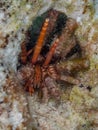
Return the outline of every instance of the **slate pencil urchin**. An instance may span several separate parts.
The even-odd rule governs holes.
[[[53,9],[50,9],[50,10],[40,16],[39,16],[34,20],[33,24],[34,25],[29,28],[25,41],[21,44],[21,48],[20,61],[21,66],[18,70],[18,77],[25,88],[25,89],[29,91],[31,95],[36,91],[41,92],[42,94],[42,98],[44,101],[48,99],[51,97],[58,99],[60,99],[60,94],[61,94],[59,86],[57,82],[57,81],[61,80],[59,81],[67,82],[71,84],[79,84],[79,80],[73,77],[71,73],[67,71],[67,75],[63,72],[67,70],[67,68],[65,67],[61,69],[61,64],[65,63],[65,65],[74,54],[74,59],[81,58],[82,61],[82,57],[81,52],[82,51],[80,46],[75,35],[75,31],[78,27],[77,23],[74,19],[70,18],[67,17],[64,13],[57,11]],[[88,62],[86,67],[82,68],[86,70],[89,66],[89,62]],[[85,62],[84,60],[83,64],[80,64],[81,67]],[[75,63],[77,67],[79,65]],[[82,67],[79,68],[81,70]],[[60,73],[60,69],[62,70]],[[86,57],[85,60],[87,60]]]

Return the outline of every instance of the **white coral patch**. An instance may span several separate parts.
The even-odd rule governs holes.
[[[0,87],[5,83],[6,75],[5,70],[1,65],[0,67]]]
[[[18,107],[19,103],[16,101],[14,101],[13,104],[13,108],[11,112],[9,114],[9,121],[12,126],[13,126],[13,130],[17,130],[15,129],[24,121],[23,118],[23,117],[21,112],[19,112]]]

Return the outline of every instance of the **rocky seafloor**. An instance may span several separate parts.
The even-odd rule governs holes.
[[[0,130],[69,130],[98,130],[98,36],[97,38],[98,32],[98,4],[97,0],[49,0],[51,1],[45,0],[2,0],[0,3]],[[70,88],[66,86],[61,96],[61,101],[58,103],[52,100],[47,103],[41,103],[37,95],[30,96],[22,89],[21,85],[18,81],[16,76],[18,60],[19,53],[21,52],[20,46],[25,37],[25,32],[32,23],[33,19],[46,11],[51,7],[66,14],[70,17],[76,19],[79,26],[76,32],[77,37],[80,41],[81,47],[85,49],[85,54],[90,61],[90,67],[88,71],[78,73],[78,77],[80,81],[83,86],[79,87],[80,86],[75,85]]]

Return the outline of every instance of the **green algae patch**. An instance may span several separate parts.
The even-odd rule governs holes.
[[[92,102],[93,104],[94,99],[89,93],[89,92],[85,90],[85,91],[80,88],[76,86],[74,87],[73,88],[70,94],[70,101],[76,104],[77,105],[82,105],[83,104],[87,106],[91,106]]]

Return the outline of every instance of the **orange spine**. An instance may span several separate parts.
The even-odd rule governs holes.
[[[48,17],[45,21],[41,31],[38,39],[35,47],[34,52],[32,59],[32,63],[35,64],[40,53],[43,45],[46,33],[48,27],[49,21]]]
[[[46,59],[43,65],[44,67],[48,65],[49,64],[51,60],[53,55],[54,55],[55,50],[59,42],[59,41],[58,37],[54,42],[51,48],[50,49],[50,50],[47,55],[46,58]]]
[[[27,56],[26,43],[24,40],[21,45],[21,51],[20,58],[22,63],[25,64],[26,64],[27,60]]]
[[[34,86],[35,89],[36,87],[39,88],[40,86],[42,76],[41,69],[40,65],[36,65],[35,68],[34,81],[33,80]]]

